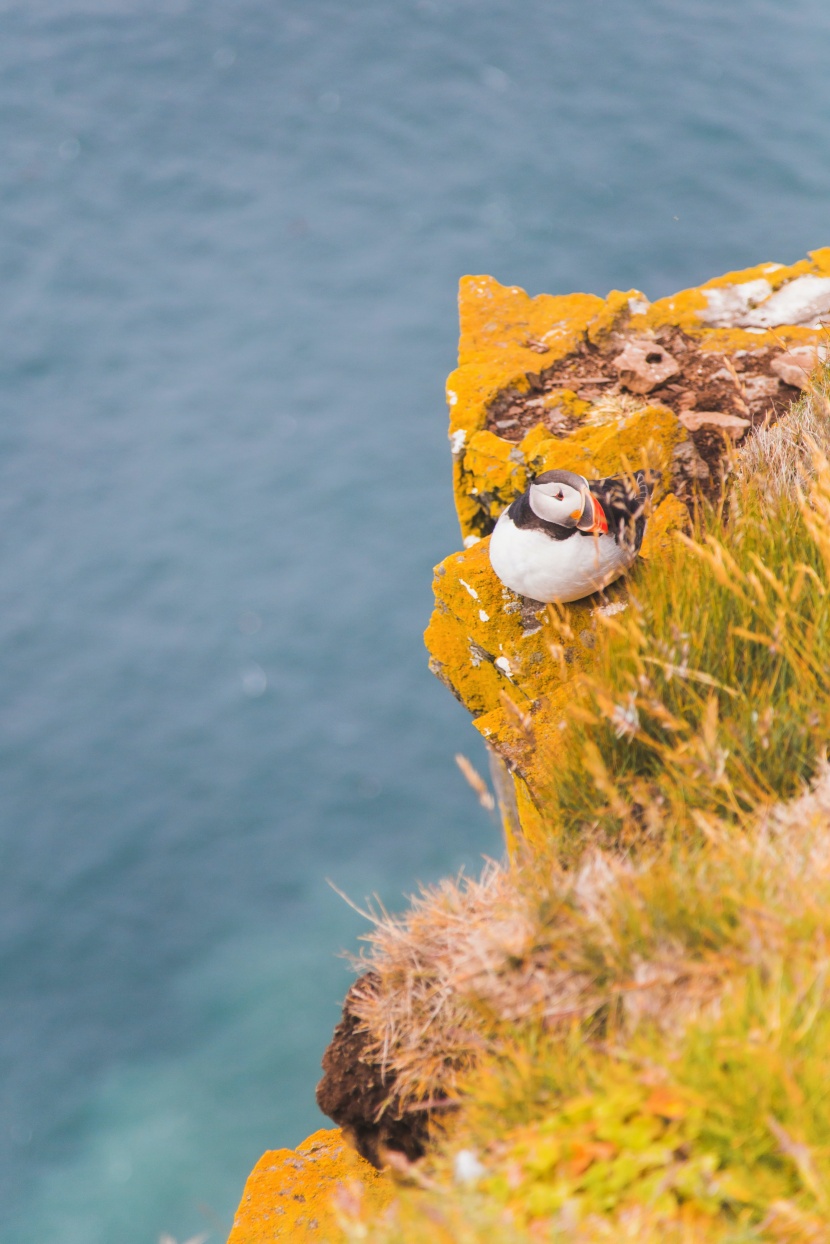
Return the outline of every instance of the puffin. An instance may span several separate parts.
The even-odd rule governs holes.
[[[620,577],[633,564],[642,543],[646,523],[645,510],[654,488],[650,472],[638,471],[630,476],[617,476],[591,481],[569,470],[548,470],[535,477],[524,492],[502,513],[490,538],[489,555],[492,568],[503,584],[514,592],[536,601],[566,603],[587,597]]]

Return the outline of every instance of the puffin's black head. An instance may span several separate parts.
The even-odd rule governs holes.
[[[567,470],[555,469],[539,473],[531,482],[531,486],[543,488],[546,492],[550,491],[544,486],[551,485],[566,485],[580,493],[588,487],[588,482],[586,478],[576,473]]]

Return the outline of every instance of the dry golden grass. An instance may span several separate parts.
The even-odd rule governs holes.
[[[704,826],[708,845],[634,861],[594,851],[573,871],[545,865],[533,873],[490,863],[479,880],[463,878],[422,891],[403,916],[380,915],[367,939],[371,948],[361,961],[375,983],[354,999],[353,1007],[386,1069],[393,1070],[398,1093],[412,1100],[454,1095],[482,1054],[500,1044],[507,1027],[520,1023],[540,1023],[548,1032],[569,1029],[576,1018],[594,1035],[606,1034],[610,1024],[619,1040],[646,1022],[670,1036],[720,1002],[726,988],[750,969],[768,971],[791,942],[830,937],[830,772],[824,767],[812,789],[791,803],[772,806],[739,836],[716,822]]]
[[[816,448],[826,457],[830,457],[830,414],[826,386],[816,388],[795,403],[786,418],[773,425],[757,429],[748,439],[734,459],[736,477],[739,482],[748,482],[762,478],[773,491],[786,493],[805,486],[813,473],[813,460]]]

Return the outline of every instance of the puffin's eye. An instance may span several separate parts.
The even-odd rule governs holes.
[[[564,499],[564,495],[561,490],[555,495],[555,499],[559,500],[563,500]]]

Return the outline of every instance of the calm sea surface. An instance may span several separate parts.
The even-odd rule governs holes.
[[[264,1148],[293,1144],[322,1122],[312,1097],[321,1055],[349,979],[338,951],[356,947],[363,923],[326,884],[327,877],[358,901],[373,890],[394,907],[405,891],[499,850],[498,835],[455,770],[454,751],[481,757],[465,714],[428,673],[420,635],[430,613],[430,566],[456,547],[442,383],[455,358],[457,278],[482,271],[540,293],[639,286],[653,297],[757,260],[791,261],[830,240],[830,13],[826,0],[634,0],[618,5],[546,0],[0,0],[0,531],[0,1238],[4,1244],[156,1244],[162,1231],[223,1242],[247,1172]]]

